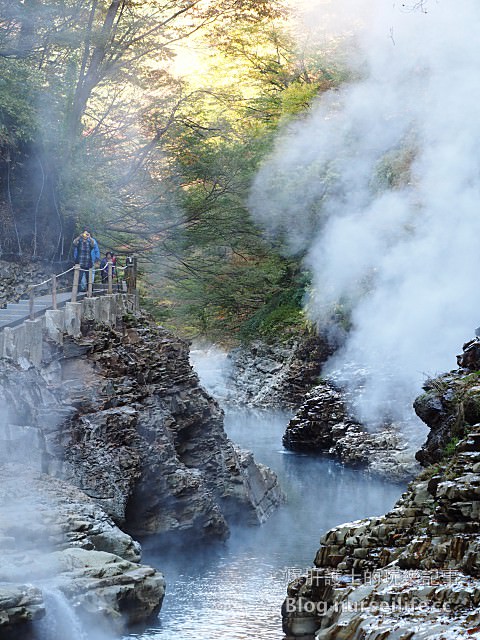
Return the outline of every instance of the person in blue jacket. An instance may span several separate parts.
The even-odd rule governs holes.
[[[81,291],[85,291],[87,289],[88,279],[88,270],[94,267],[96,263],[100,260],[100,253],[98,244],[96,240],[92,235],[89,229],[85,228],[81,234],[73,240],[74,250],[74,257],[75,263],[79,264],[81,269],[79,287]],[[94,277],[94,270],[92,274],[92,280]]]

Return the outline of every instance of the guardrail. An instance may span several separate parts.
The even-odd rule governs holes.
[[[130,294],[135,294],[137,285],[137,256],[127,256],[125,266],[121,266],[109,261],[104,267],[96,269],[93,267],[89,269],[82,269],[79,264],[76,264],[69,269],[59,274],[54,274],[49,278],[37,284],[30,286],[28,290],[29,296],[29,320],[35,320],[35,290],[48,284],[51,283],[52,309],[57,311],[57,304],[58,280],[73,271],[73,281],[71,289],[71,302],[77,302],[78,297],[81,273],[88,273],[87,280],[86,298],[92,298],[94,293],[98,295],[113,294],[114,288],[114,273],[118,274],[119,271],[123,271],[126,290],[124,292]],[[105,284],[102,278],[102,288],[94,290],[94,282],[96,271],[106,272]]]

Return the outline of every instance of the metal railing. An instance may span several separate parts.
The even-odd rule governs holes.
[[[113,294],[114,286],[114,273],[117,277],[117,288],[118,286],[118,272],[123,271],[126,288],[126,293],[133,294],[136,292],[137,282],[137,256],[127,256],[124,267],[110,261],[103,267],[96,269],[93,267],[89,269],[82,269],[79,264],[76,264],[69,269],[59,274],[54,274],[49,278],[28,288],[29,300],[29,316],[30,320],[35,320],[35,290],[51,283],[50,289],[52,300],[51,308],[55,310],[58,308],[57,300],[58,286],[58,280],[73,271],[73,282],[71,288],[71,302],[77,302],[79,291],[81,273],[87,273],[87,285],[85,297],[89,298],[93,297],[93,294],[100,295]],[[102,276],[102,289],[94,289],[94,283],[95,275],[97,271],[106,273],[105,283],[103,283],[104,278]]]

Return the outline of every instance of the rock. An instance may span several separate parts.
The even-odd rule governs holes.
[[[25,637],[31,627],[31,624],[45,615],[45,609],[41,590],[30,585],[11,585],[0,583],[0,633],[3,640],[20,640],[21,636]]]
[[[82,619],[89,620],[97,625],[105,623],[106,628],[112,627],[120,632],[131,626],[151,620],[159,612],[165,592],[165,582],[162,574],[151,567],[131,563],[113,554],[96,551],[78,549],[68,549],[54,554],[47,560],[56,563],[58,574],[56,580],[59,589],[73,602]]]
[[[478,371],[480,368],[480,340],[478,337],[463,345],[463,353],[457,356],[457,363],[459,367],[472,371]]]
[[[136,318],[137,325],[118,331],[105,327],[93,330],[76,341],[71,339],[50,351],[44,369],[23,371],[3,361],[0,366],[3,383],[0,393],[11,410],[3,431],[4,450],[19,461],[27,459],[36,469],[66,480],[95,500],[116,522],[136,537],[194,530],[196,536],[224,538],[228,535],[227,516],[243,512],[245,517],[262,521],[273,505],[281,499],[275,475],[270,470],[257,468],[253,460],[245,467],[223,430],[223,411],[199,384],[198,378],[190,366],[188,344],[162,329]],[[16,392],[19,384],[26,390],[21,396]]]
[[[459,441],[455,449],[412,481],[407,490],[391,511],[383,516],[340,525],[323,535],[315,560],[315,567],[305,576],[289,586],[287,598],[282,608],[285,633],[291,637],[302,637],[298,621],[307,615],[310,635],[318,640],[349,639],[401,640],[420,638],[435,640],[444,637],[467,637],[477,632],[479,622],[480,582],[480,423],[469,426],[469,434]],[[443,399],[441,407],[431,398],[420,399],[421,413],[437,421],[439,411],[449,418],[454,412],[453,402],[459,403],[472,389],[472,378],[449,374],[436,389]]]
[[[477,339],[464,346],[464,354],[458,358],[462,368],[439,376],[433,379],[427,380],[424,386],[424,393],[417,398],[414,403],[414,408],[418,416],[426,423],[430,430],[426,441],[416,456],[417,460],[424,466],[437,463],[442,460],[448,447],[453,447],[458,440],[464,438],[473,426],[480,421],[480,374],[472,355],[480,346],[480,341]]]
[[[229,532],[227,518],[261,523],[283,499],[275,474],[262,465],[257,465],[250,453],[237,450],[224,433],[222,410],[201,386],[190,365],[188,344],[138,316],[134,325],[117,328],[83,326],[85,333],[78,339],[66,338],[61,345],[45,344],[42,367],[22,369],[5,361],[0,362],[0,403],[7,408],[0,423],[0,549],[1,554],[0,581],[8,584],[9,599],[0,610],[0,636],[8,630],[27,640],[29,622],[45,611],[45,597],[34,591],[20,616],[14,595],[25,592],[24,581],[26,575],[43,589],[59,590],[79,612],[118,629],[137,622],[144,622],[159,611],[164,591],[163,576],[152,568],[139,565],[140,547],[131,536],[163,535],[165,541],[188,534],[197,542],[202,539],[224,539]]]
[[[140,565],[140,545],[116,526],[108,515],[93,501],[76,488],[60,480],[33,472],[27,468],[12,464],[0,468],[0,550],[2,557],[0,572],[0,636],[29,637],[31,624],[48,613],[45,597],[52,589],[60,590],[74,605],[78,613],[95,617],[97,627],[103,620],[106,627],[114,627],[117,631],[135,623],[145,622],[158,613],[163,599],[165,585],[162,574],[150,567]],[[21,585],[26,576],[35,586]]]
[[[309,393],[303,404],[289,423],[283,438],[283,444],[288,450],[323,453],[350,465],[363,467],[376,474],[398,481],[413,478],[420,468],[414,459],[414,450],[409,446],[400,426],[396,424],[390,424],[375,432],[366,430],[354,417],[348,408],[345,393],[329,380],[324,380]]]
[[[321,367],[335,350],[335,345],[326,337],[304,335],[296,338],[282,345],[273,345],[260,341],[255,341],[247,347],[240,347],[231,351],[229,355],[230,363],[225,401],[229,403],[259,407],[296,408],[303,400],[306,393],[318,383]]]
[[[27,298],[29,287],[35,283],[41,283],[50,278],[52,274],[52,268],[51,263],[32,262],[30,259],[24,262],[20,260],[15,262],[0,260],[0,306],[5,306],[7,302],[17,302],[22,298]],[[39,295],[43,295],[48,292],[48,285],[43,285],[36,289]]]

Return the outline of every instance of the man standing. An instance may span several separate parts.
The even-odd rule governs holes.
[[[79,286],[81,291],[86,291],[88,282],[87,274],[89,269],[93,267],[95,263],[100,260],[100,254],[97,241],[93,238],[89,229],[85,229],[78,237],[73,240],[74,250],[74,262],[79,264],[81,271],[80,281]],[[92,280],[94,276],[94,271],[92,274]]]

